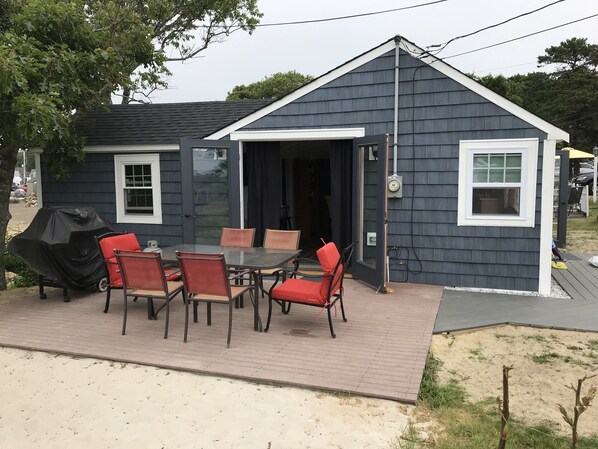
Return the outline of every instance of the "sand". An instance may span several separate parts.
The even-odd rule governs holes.
[[[0,348],[0,447],[25,449],[34,448],[165,448],[388,448],[389,442],[405,428],[413,407],[390,401],[330,394],[293,388],[262,385],[241,381],[136,365],[5,348]]]
[[[577,379],[589,375],[598,374],[598,333],[588,333],[509,326],[502,326],[484,330],[447,336],[437,335],[433,337],[431,351],[444,362],[440,377],[444,382],[454,379],[465,388],[470,400],[477,401],[489,397],[502,397],[502,365],[513,366],[509,379],[511,416],[529,424],[543,423],[547,421],[554,423],[560,433],[568,433],[569,429],[562,418],[557,406],[560,402],[571,414],[575,401],[574,392],[564,385],[577,384]],[[598,434],[598,396],[592,405],[580,418],[579,433],[583,435]],[[592,385],[598,386],[598,376],[584,383],[583,393]]]

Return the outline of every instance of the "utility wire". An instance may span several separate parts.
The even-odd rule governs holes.
[[[494,44],[482,47],[472,50],[452,55],[442,58],[444,60],[457,57],[487,49],[526,38],[546,32],[566,26],[583,21],[596,17],[598,17],[598,13],[583,18],[572,21],[552,27],[528,34],[511,39],[507,40]],[[426,56],[425,52],[422,56]]]
[[[467,34],[455,37],[449,40],[443,44],[436,44],[428,46],[427,49],[442,47],[432,51],[434,55],[436,55],[443,51],[449,44],[457,40],[462,39],[505,24],[520,18],[530,15],[557,4],[566,1],[564,0],[558,0],[548,4],[541,7],[528,12],[523,13],[498,23],[484,27],[475,31],[471,32]]]
[[[320,19],[274,23],[257,24],[256,27],[267,27],[278,26],[297,25],[304,24],[325,22],[341,20],[376,15],[385,14],[387,13],[417,8],[445,2],[449,0],[437,0],[414,5],[404,7],[365,13]],[[565,0],[558,0],[563,1]]]

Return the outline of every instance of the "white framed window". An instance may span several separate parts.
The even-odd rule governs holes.
[[[114,155],[117,223],[137,223],[162,224],[160,175],[160,165],[159,154],[127,154],[127,155]]]
[[[502,140],[460,140],[459,157],[458,217],[458,226],[490,226],[535,227],[535,204],[537,171],[538,139],[506,139]]]

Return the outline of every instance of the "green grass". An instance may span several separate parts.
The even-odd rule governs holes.
[[[559,354],[552,352],[545,352],[541,354],[532,354],[531,357],[532,361],[538,364],[545,364],[549,363],[555,359],[560,358]]]
[[[591,197],[589,203],[590,212],[589,217],[571,219],[567,220],[567,231],[598,231],[598,202],[594,204]]]
[[[425,367],[418,406],[428,410],[432,421],[436,422],[440,430],[428,440],[424,439],[415,426],[411,424],[398,436],[389,443],[389,449],[470,449],[495,448],[499,443],[500,421],[496,400],[491,398],[475,403],[468,403],[463,389],[455,381],[443,385],[438,382],[438,373],[443,363],[430,354]],[[507,445],[508,449],[567,449],[571,448],[570,437],[557,435],[549,424],[532,426],[527,426],[513,419],[509,422]],[[581,436],[577,449],[598,449],[598,436],[588,437]],[[516,410],[511,411],[516,414]]]
[[[420,388],[420,400],[429,408],[433,410],[461,406],[465,401],[465,392],[463,388],[458,385],[456,381],[452,381],[447,384],[441,385],[438,381],[438,373],[442,365],[442,361],[436,358],[430,353],[427,359]]]
[[[539,335],[528,335],[530,336],[526,336],[523,338],[530,340],[534,340],[538,342],[546,342],[547,340],[545,336]]]

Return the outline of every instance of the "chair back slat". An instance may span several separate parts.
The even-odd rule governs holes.
[[[181,270],[186,293],[189,294],[215,296],[230,297],[230,288],[228,278],[228,272],[223,254],[205,254],[181,252],[177,252],[177,258]]]
[[[223,228],[221,236],[220,246],[229,247],[239,247],[248,248],[253,246],[255,234],[255,229],[253,228],[246,229],[234,228]]]
[[[266,229],[264,237],[263,247],[271,249],[293,250],[297,250],[299,246],[300,236],[300,230],[280,230]]]
[[[115,252],[118,264],[123,280],[124,288],[129,289],[158,290],[167,292],[167,287],[163,269],[161,257],[159,253],[149,252],[125,251],[116,249]]]

